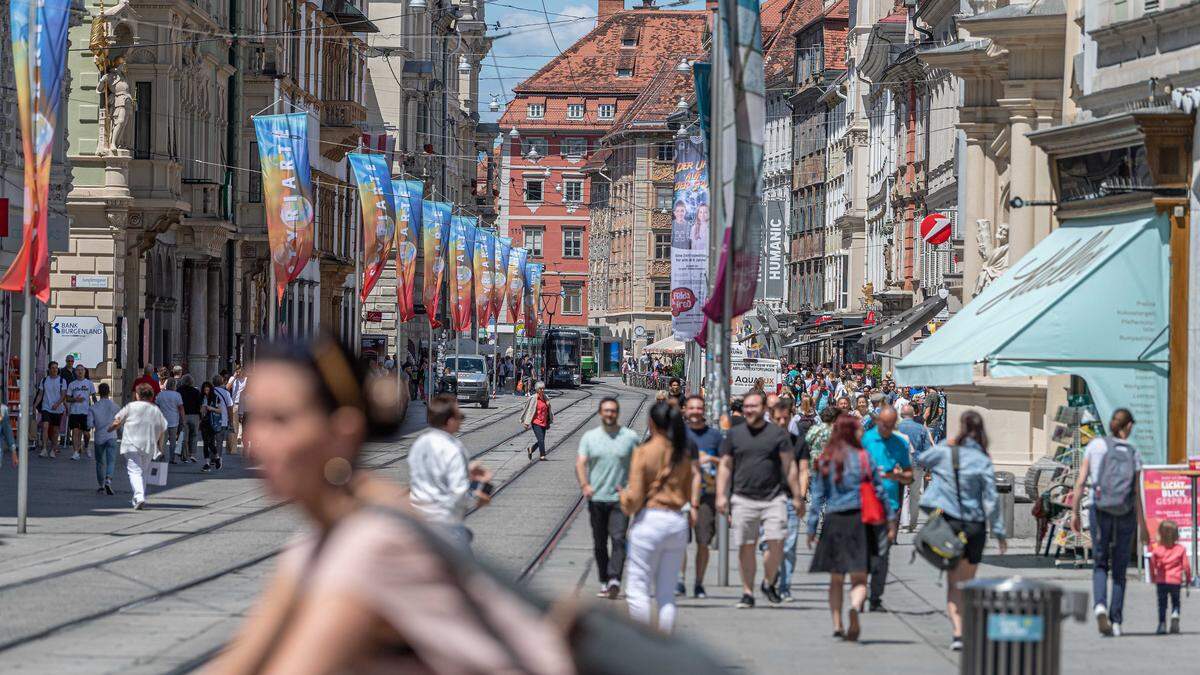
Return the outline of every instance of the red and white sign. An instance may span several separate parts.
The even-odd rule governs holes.
[[[369,310],[365,312],[365,318],[366,322],[382,322],[383,318],[383,314],[382,310]]]
[[[1159,523],[1168,519],[1175,521],[1179,530],[1179,543],[1187,547],[1189,558],[1195,541],[1191,511],[1192,498],[1190,477],[1174,472],[1186,469],[1186,466],[1144,466],[1141,477],[1141,494],[1148,530],[1156,536]]]
[[[920,222],[920,233],[923,241],[927,244],[935,246],[945,243],[950,239],[952,232],[952,219],[943,214],[935,212],[928,215]]]

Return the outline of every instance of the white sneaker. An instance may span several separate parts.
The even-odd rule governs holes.
[[[1111,633],[1113,637],[1120,637],[1122,634],[1121,624],[1114,622],[1111,625],[1112,633]]]
[[[77,461],[80,459],[80,455],[78,452],[74,452],[70,459],[73,461]]]
[[[38,454],[39,457],[43,458],[47,458],[48,454],[47,450],[43,448]]]
[[[1103,635],[1108,636],[1112,636],[1113,632],[1113,627],[1110,621],[1106,606],[1102,604],[1097,604],[1094,609],[1094,614],[1099,632]]]
[[[1170,616],[1169,633],[1176,634],[1180,633],[1180,615],[1178,610],[1173,610]]]

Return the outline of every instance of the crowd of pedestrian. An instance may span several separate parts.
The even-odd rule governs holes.
[[[56,361],[49,361],[45,375],[35,387],[32,404],[34,412],[32,448],[37,457],[51,460],[68,451],[71,462],[94,458],[98,493],[115,494],[112,480],[118,454],[126,458],[133,508],[143,508],[145,501],[145,474],[149,463],[159,461],[171,465],[200,462],[203,457],[202,473],[221,470],[223,456],[248,451],[251,446],[244,442],[242,427],[246,414],[246,371],[237,363],[231,371],[223,370],[197,387],[195,378],[184,365],[145,367],[126,393],[114,392],[107,383],[94,384],[89,369],[76,363],[69,354],[61,368]],[[17,462],[16,444],[9,424],[0,431],[0,451],[11,450],[13,464]],[[8,409],[0,412],[8,420]]]

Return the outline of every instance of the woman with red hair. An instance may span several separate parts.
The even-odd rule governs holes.
[[[828,442],[817,464],[812,486],[812,501],[807,520],[808,544],[810,549],[817,543],[810,572],[826,572],[830,574],[829,602],[834,628],[834,637],[843,637],[848,641],[856,641],[860,633],[859,616],[867,597],[868,564],[876,538],[869,528],[884,526],[893,517],[886,499],[880,499],[883,489],[878,470],[861,444],[863,430],[860,420],[850,415],[840,415],[835,422]],[[844,577],[850,576],[851,590],[850,595],[849,624],[844,630],[842,617]],[[883,525],[868,524],[878,519],[877,509],[887,511]],[[823,523],[818,541],[817,531],[823,515]]]

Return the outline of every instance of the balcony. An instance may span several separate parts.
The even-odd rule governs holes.
[[[361,132],[359,125],[366,117],[366,110],[359,102],[347,100],[327,100],[321,104],[321,127],[322,155],[334,161],[340,161],[358,142]]]

